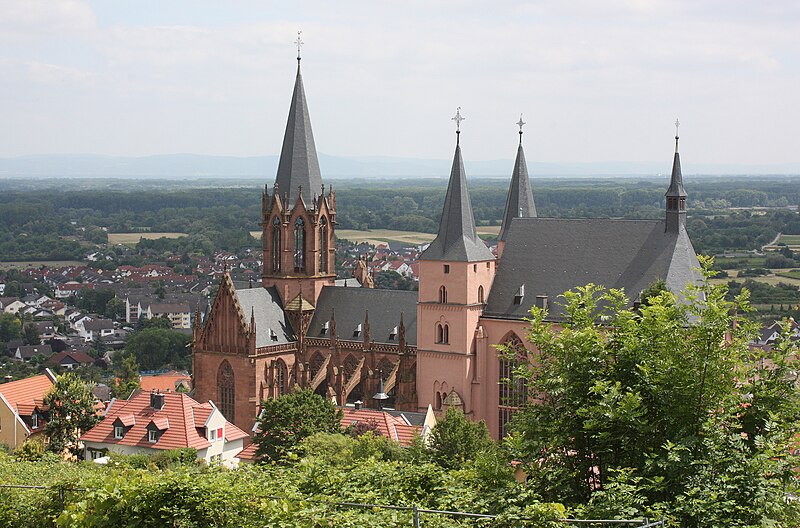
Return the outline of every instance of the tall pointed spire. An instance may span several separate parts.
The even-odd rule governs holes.
[[[683,185],[679,149],[679,137],[678,130],[681,123],[676,119],[675,151],[670,183],[668,190],[665,194],[666,198],[666,232],[678,232],[681,226],[685,226],[686,218],[686,200],[687,194]]]
[[[288,202],[287,207],[293,207],[296,200],[301,193],[307,207],[313,207],[313,193],[322,186],[322,178],[315,146],[300,67],[300,48],[302,42],[298,31],[298,38],[296,42],[298,47],[298,65],[295,84],[290,107],[276,178],[276,184],[281,194],[288,194]]]
[[[512,218],[523,217],[536,217],[537,215],[528,173],[522,142],[522,138],[523,132],[522,128],[525,123],[520,115],[520,120],[516,123],[520,128],[519,132],[520,140],[504,211],[502,224],[498,240],[505,241]]]
[[[477,234],[473,214],[460,147],[460,123],[464,118],[460,113],[460,107],[453,119],[457,125],[457,142],[450,177],[439,228],[438,235],[419,259],[432,260],[463,261],[467,262],[493,260],[494,256]]]

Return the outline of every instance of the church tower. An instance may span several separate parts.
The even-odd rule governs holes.
[[[417,401],[421,410],[431,403],[437,412],[447,405],[461,406],[467,414],[473,411],[471,399],[471,382],[475,359],[475,334],[479,318],[482,314],[495,272],[495,257],[477,235],[460,146],[460,123],[463,119],[459,110],[455,117],[457,142],[447,191],[437,236],[420,257],[419,281],[417,367]]]
[[[276,178],[271,195],[266,185],[262,198],[262,234],[263,254],[262,283],[264,287],[275,286],[285,306],[296,300],[309,302],[314,306],[323,286],[334,284],[335,273],[334,266],[334,231],[336,222],[335,195],[330,188],[326,196],[316,151],[300,67],[300,42],[298,38],[297,73]]]
[[[686,200],[687,194],[683,186],[680,159],[678,145],[679,137],[678,130],[680,123],[676,120],[675,150],[670,185],[666,193],[666,227],[665,231],[669,233],[676,233],[685,228],[686,218]]]
[[[520,120],[516,123],[519,127],[519,144],[505,207],[500,233],[498,239],[498,258],[501,257],[512,219],[520,217],[526,218],[537,217],[537,214],[533,197],[522,143],[523,129],[525,123],[520,115]]]

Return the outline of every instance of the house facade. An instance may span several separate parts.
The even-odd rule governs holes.
[[[45,374],[6,383],[0,385],[0,443],[15,449],[22,445],[29,437],[43,433],[46,414],[46,410],[43,405],[43,398],[53,385],[56,376],[47,368]]]
[[[382,383],[393,409],[423,412],[430,404],[437,413],[449,405],[459,407],[475,420],[485,420],[493,436],[502,437],[506,423],[525,398],[524,386],[503,384],[518,362],[498,357],[497,344],[513,344],[522,357],[536,352],[525,339],[526,316],[534,305],[549,309],[548,320],[557,323],[566,319],[557,297],[567,290],[591,282],[611,288],[624,288],[633,306],[642,290],[660,278],[672,292],[681,293],[688,283],[697,281],[697,259],[685,229],[686,203],[676,139],[672,172],[663,220],[554,219],[537,217],[522,141],[522,123],[496,256],[477,235],[462,153],[459,113],[456,117],[455,151],[438,233],[418,261],[419,292],[372,290],[370,280],[361,280],[361,289],[334,285],[333,252],[336,224],[336,194],[322,182],[298,58],[298,69],[275,183],[263,189],[261,221],[264,258],[260,286],[237,290],[225,272],[210,313],[203,323],[198,312],[193,329],[193,373],[196,398],[216,401],[225,417],[247,431],[252,427],[263,399],[279,396],[297,386],[311,389],[343,406],[361,399],[370,408],[380,404],[372,398]]]
[[[197,449],[197,458],[209,464],[219,464],[234,468],[239,462],[235,457],[243,448],[248,434],[226,420],[211,400],[202,404],[183,393],[163,393],[139,391],[127,400],[112,400],[101,422],[82,436],[81,441],[85,444],[84,456],[87,461],[105,456],[110,452],[122,454],[152,454],[165,450],[192,448]]]

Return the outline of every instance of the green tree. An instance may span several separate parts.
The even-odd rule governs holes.
[[[440,420],[430,433],[430,439],[428,447],[431,458],[434,462],[447,469],[456,469],[461,467],[467,462],[475,459],[478,454],[493,447],[493,443],[489,437],[488,430],[484,422],[475,422],[467,418],[461,410],[451,406],[446,412],[444,418]]]
[[[0,313],[0,342],[6,343],[11,340],[22,338],[22,325],[20,320],[16,315],[9,313]]]
[[[121,361],[120,366],[116,373],[116,378],[114,392],[117,398],[127,399],[134,390],[141,388],[140,379],[140,368],[135,356],[132,354],[124,354]]]
[[[792,437],[796,432],[798,393],[791,381],[778,383],[788,372],[775,372],[769,388],[754,383],[776,368],[798,352],[795,344],[788,344],[768,358],[754,354],[747,346],[758,330],[745,320],[734,321],[734,314],[750,311],[747,291],[728,301],[726,286],[710,284],[710,260],[701,259],[705,278],[701,285],[688,287],[684,303],[667,291],[654,296],[637,312],[625,308],[629,303],[622,292],[588,285],[563,294],[567,317],[560,330],[544,320],[548,313],[533,307],[528,339],[540,351],[536,361],[521,367],[519,374],[528,376],[530,403],[513,417],[513,439],[528,467],[529,479],[546,499],[562,500],[589,515],[608,515],[613,508],[631,515],[658,515],[666,510],[676,515],[681,526],[760,525],[766,518],[779,523],[798,507],[783,500],[794,481],[790,468],[797,462],[790,454]]]
[[[36,327],[33,323],[26,323],[23,328],[23,337],[25,344],[30,345],[38,345],[41,343],[40,336]]]
[[[316,433],[341,433],[341,424],[342,412],[336,408],[335,404],[310,390],[297,389],[280,397],[263,401],[261,414],[258,421],[258,431],[255,436],[254,443],[258,444],[257,454],[267,461],[276,462],[283,462],[295,455],[301,450],[300,441]]]
[[[191,336],[169,329],[157,328],[146,328],[130,335],[125,346],[126,353],[133,355],[143,370],[154,370],[169,367],[180,369],[186,367],[189,351],[187,347]]]
[[[48,449],[61,454],[65,449],[79,456],[78,441],[81,434],[94,426],[99,420],[94,404],[94,397],[89,386],[74,373],[68,372],[57,377],[54,384],[44,397],[44,405],[49,408],[49,416],[45,428],[45,432],[49,440]]]
[[[125,312],[126,306],[124,301],[118,297],[114,297],[107,302],[104,312],[104,315],[109,318],[116,319],[121,319],[125,317]]]

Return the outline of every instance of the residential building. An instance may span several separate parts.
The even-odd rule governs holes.
[[[31,436],[41,434],[44,428],[46,410],[43,404],[44,397],[53,385],[56,376],[47,368],[44,374],[16,381],[0,384],[0,443],[15,449]]]
[[[236,466],[239,462],[234,456],[241,451],[248,434],[226,420],[213,402],[199,403],[184,393],[163,393],[138,391],[128,400],[112,400],[101,422],[93,428],[82,435],[81,440],[85,446],[85,460],[91,460],[104,456],[111,452],[123,454],[153,454],[159,451],[184,448],[193,448],[197,450],[197,458],[209,464],[220,464],[230,467]]]

